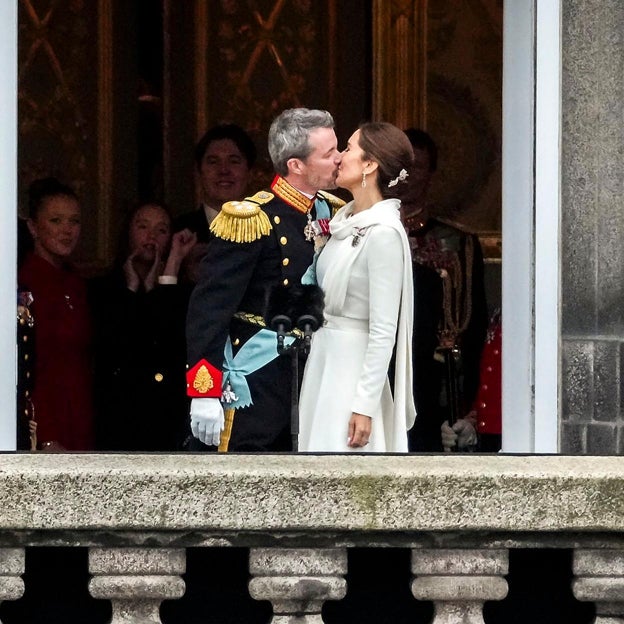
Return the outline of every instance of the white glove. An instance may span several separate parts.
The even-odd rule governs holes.
[[[220,434],[224,427],[224,413],[221,401],[217,398],[192,398],[190,407],[191,428],[193,435],[203,443],[210,446],[218,446],[220,441]]]
[[[458,419],[451,428],[446,420],[441,427],[441,433],[442,445],[445,451],[449,451],[456,446],[460,449],[464,449],[470,447],[474,447],[477,443],[477,435],[476,430],[472,422],[467,419]]]

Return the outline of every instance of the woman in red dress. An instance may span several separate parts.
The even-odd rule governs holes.
[[[29,191],[29,213],[28,226],[34,241],[34,248],[27,256],[19,270],[19,285],[31,292],[33,297],[31,309],[35,319],[34,376],[33,401],[40,449],[82,451],[93,450],[91,326],[85,281],[70,268],[69,260],[77,245],[80,234],[80,206],[75,192],[52,177],[32,182]]]

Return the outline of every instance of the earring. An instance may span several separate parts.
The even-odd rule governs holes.
[[[366,172],[363,172],[362,175],[362,180],[361,184],[362,188],[365,188],[366,186]]]

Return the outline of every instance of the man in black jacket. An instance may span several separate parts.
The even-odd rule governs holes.
[[[188,229],[197,234],[198,243],[207,243],[210,238],[209,226],[220,210],[223,202],[242,199],[247,191],[256,157],[256,149],[252,139],[242,128],[235,124],[216,124],[205,133],[195,146],[194,157],[196,170],[201,186],[201,204],[198,209],[179,216],[174,223],[174,231]]]
[[[412,253],[415,301],[414,307],[413,356],[414,395],[417,412],[415,425],[409,432],[409,451],[442,451],[441,426],[446,420],[459,431],[464,423],[463,418],[471,408],[478,390],[480,356],[484,344],[488,320],[485,292],[483,255],[478,237],[442,219],[431,217],[427,200],[429,184],[437,166],[437,148],[431,136],[422,130],[411,128],[406,133],[414,149],[415,163],[412,179],[414,195],[402,205],[402,218],[408,233]]]
[[[200,280],[191,297],[187,326],[187,392],[191,398],[191,428],[194,436],[205,444],[217,446],[223,451],[285,451],[291,448],[290,429],[291,359],[277,356],[277,334],[267,327],[271,320],[266,318],[272,295],[278,289],[300,288],[301,278],[313,260],[314,246],[312,233],[318,222],[331,217],[333,197],[318,191],[334,187],[340,160],[333,120],[329,112],[299,108],[286,110],[275,119],[269,131],[268,144],[276,175],[270,187],[244,200],[226,203],[210,228],[214,237],[202,262]]]

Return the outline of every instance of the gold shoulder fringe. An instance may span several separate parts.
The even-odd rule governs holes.
[[[259,205],[246,201],[232,201],[224,204],[221,211],[213,221],[210,227],[211,232],[221,239],[238,243],[246,243],[258,240],[261,236],[269,234],[272,228],[269,218]]]
[[[344,206],[346,202],[340,198],[332,194],[325,191],[319,191],[317,194],[323,197],[329,204],[332,210],[332,216],[343,206]]]

